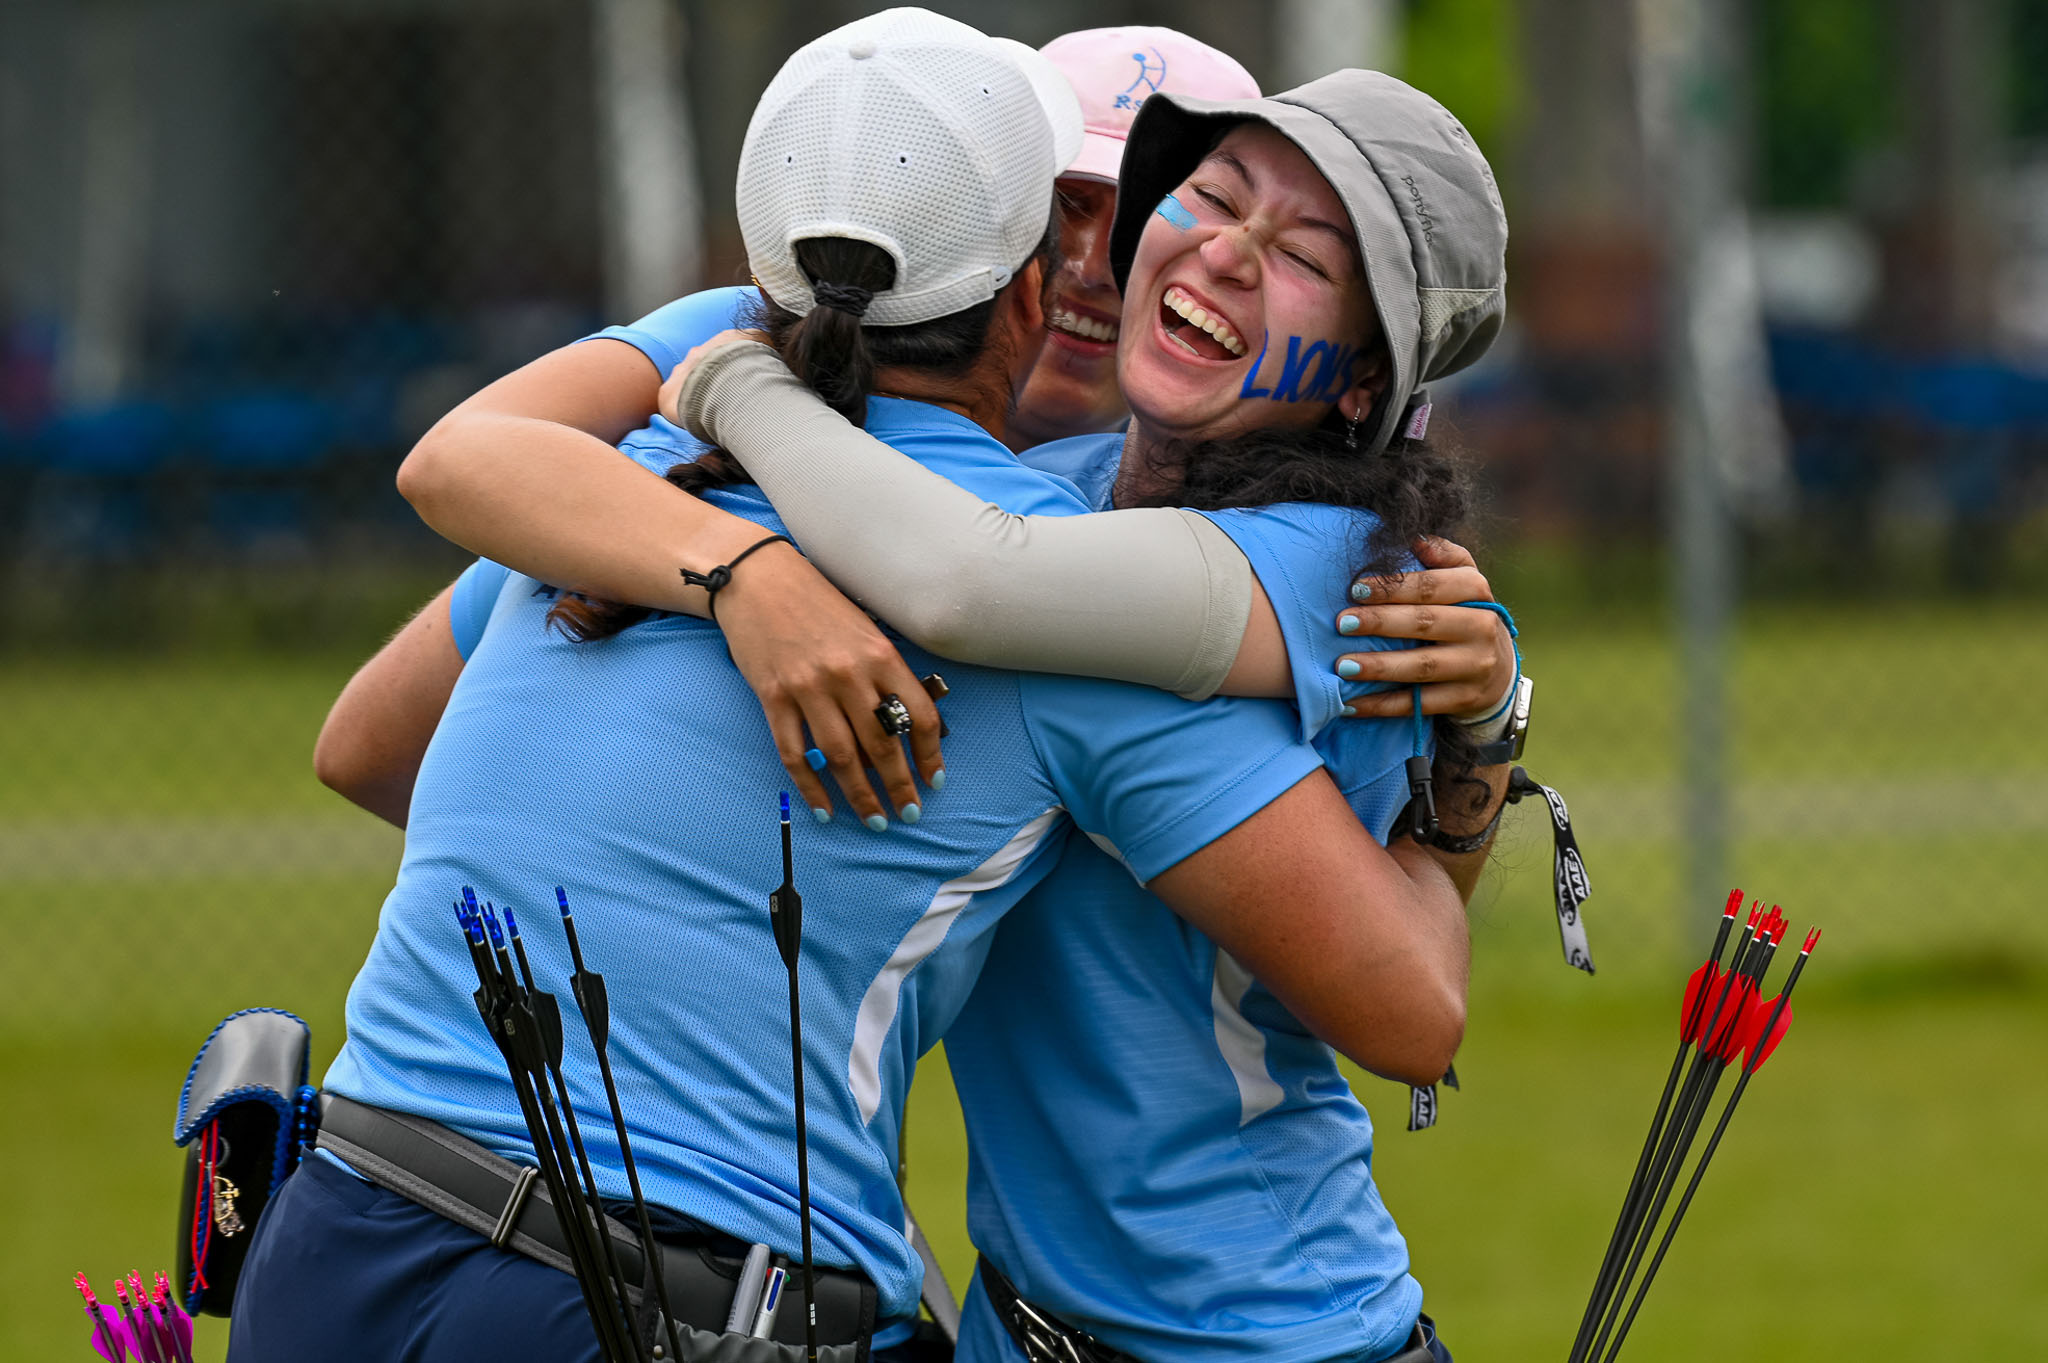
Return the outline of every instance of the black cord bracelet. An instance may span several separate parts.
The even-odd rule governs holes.
[[[708,593],[710,618],[716,620],[716,595],[731,583],[734,569],[749,556],[761,549],[778,542],[794,545],[786,534],[775,534],[764,538],[743,550],[727,563],[715,566],[706,573],[699,573],[687,568],[679,569],[680,574],[686,584],[703,588]]]
[[[1494,835],[1511,800],[1504,800],[1485,826],[1477,832],[1466,835],[1453,835],[1439,828],[1433,835],[1419,840],[1433,847],[1453,855],[1466,855],[1481,850]]]

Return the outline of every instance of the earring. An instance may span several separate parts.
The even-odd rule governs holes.
[[[1351,418],[1348,422],[1346,441],[1346,448],[1355,452],[1358,447],[1358,439],[1359,419]]]

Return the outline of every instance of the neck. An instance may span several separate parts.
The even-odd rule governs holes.
[[[1178,489],[1180,470],[1166,465],[1159,455],[1165,444],[1164,439],[1146,430],[1142,420],[1134,418],[1129,427],[1112,495],[1113,505],[1121,507],[1171,494]]]
[[[913,369],[885,368],[877,370],[875,395],[919,401],[962,415],[983,428],[999,441],[1004,439],[1012,402],[1008,387],[990,381],[990,376],[980,366],[963,379],[944,378]]]

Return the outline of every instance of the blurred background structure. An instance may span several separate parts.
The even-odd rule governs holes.
[[[1401,73],[1458,112],[1496,164],[1511,219],[1511,335],[1481,367],[1438,389],[1489,493],[1480,557],[1520,619],[1539,704],[1530,766],[1570,796],[1591,870],[1595,981],[1555,966],[1541,821],[1521,814],[1475,907],[1475,995],[1461,1093],[1429,1136],[1400,1134],[1401,1093],[1362,1080],[1383,1127],[1379,1175],[1459,1356],[1563,1356],[1663,1060],[1683,960],[1733,883],[1830,929],[1788,1042],[1634,1337],[1643,1356],[1692,1360],[1768,1345],[1779,1358],[2044,1356],[2048,1236],[2011,1206],[2047,1147],[2048,724],[2048,147],[2048,0],[962,0],[933,7],[1031,43],[1099,23],[1167,23],[1234,52],[1271,91],[1346,64]],[[9,0],[0,6],[0,944],[0,1159],[13,1233],[0,1246],[0,1357],[55,1357],[82,1345],[68,1275],[167,1266],[176,1166],[167,1135],[183,1064],[219,1015],[262,1003],[312,1018],[324,1062],[398,851],[398,836],[314,784],[311,739],[352,667],[465,562],[416,522],[391,485],[408,445],[456,401],[513,366],[695,287],[745,279],[730,199],[738,143],[756,95],[790,49],[874,5],[830,0]],[[959,1132],[939,1068],[918,1096],[916,1196],[959,1270]],[[1787,1273],[1708,1284],[1700,1274],[1761,1258]]]

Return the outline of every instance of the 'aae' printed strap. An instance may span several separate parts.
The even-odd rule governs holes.
[[[1592,895],[1588,875],[1573,831],[1566,802],[1556,790],[1535,781],[1518,765],[1511,772],[1506,799],[1514,803],[1529,795],[1540,793],[1552,821],[1554,838],[1553,883],[1562,948],[1568,965],[1595,974],[1580,906]]]
[[[1411,1086],[1411,1101],[1409,1122],[1407,1128],[1410,1132],[1428,1129],[1436,1124],[1439,1112],[1438,1084],[1423,1086]],[[1448,1067],[1440,1083],[1454,1090],[1460,1088],[1455,1067]]]

